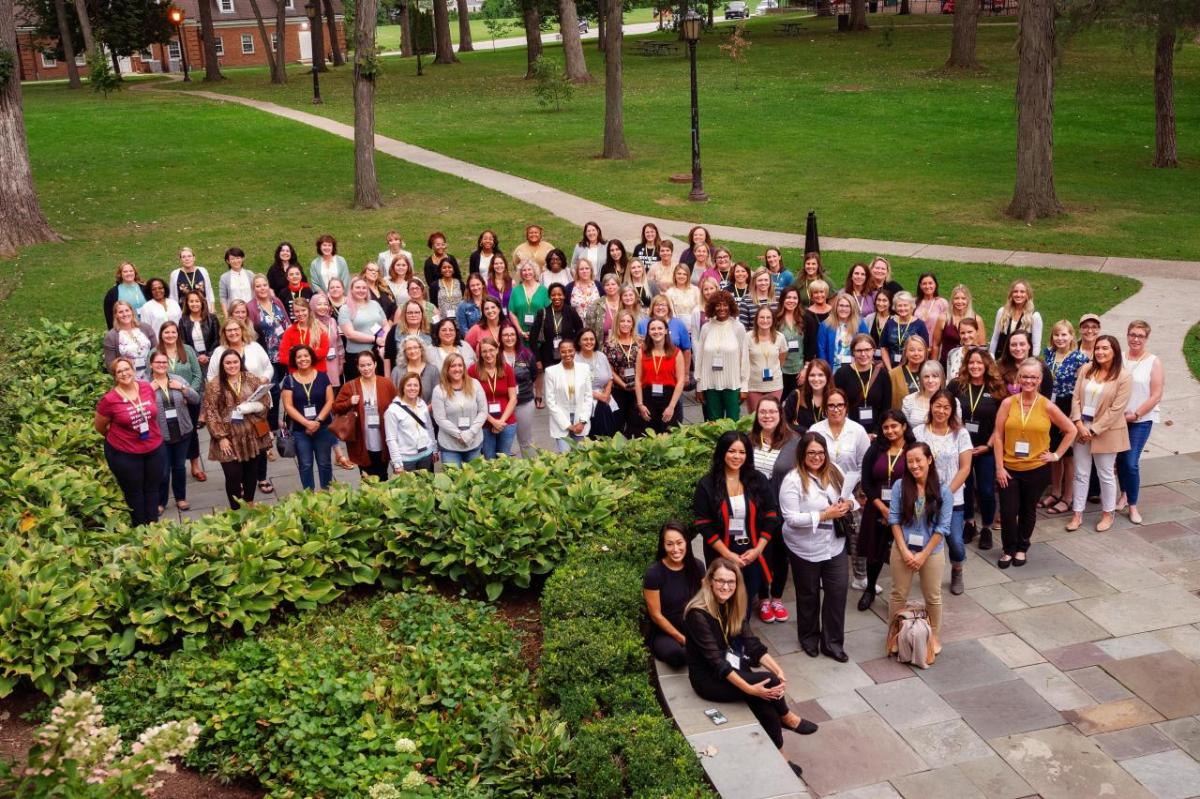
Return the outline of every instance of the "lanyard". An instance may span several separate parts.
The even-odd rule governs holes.
[[[975,396],[972,384],[968,384],[969,407],[972,420],[974,418],[976,409],[978,405],[985,393],[985,387],[981,385],[979,395]]]
[[[575,371],[573,368],[569,370],[564,368],[563,372],[566,379],[568,399],[573,402],[575,395]]]
[[[313,386],[315,383],[315,375],[313,380],[306,384],[306,383],[297,379],[294,381],[299,384],[304,391],[306,396],[306,405],[312,405],[311,395]]]
[[[632,362],[634,357],[633,354],[636,343],[632,340],[628,347],[626,347],[618,341],[618,346],[623,354],[624,355],[625,363],[628,364]]]
[[[168,379],[166,388],[159,386],[156,381],[154,384],[156,391],[161,393],[167,406],[171,408],[175,405],[171,396],[169,384],[169,379]]]
[[[1028,412],[1025,411],[1023,400],[1018,394],[1019,416],[1021,423],[1022,431],[1025,431],[1029,419],[1037,405],[1041,396],[1040,394],[1035,396],[1034,401],[1031,405]]]
[[[490,382],[489,383],[487,374],[481,371],[481,375],[484,379],[485,383],[489,390],[490,395],[494,397],[496,395],[496,391],[498,380],[497,370],[493,370],[492,373]]]
[[[562,323],[562,314],[552,311],[552,323],[555,335],[559,334]]]
[[[898,343],[902,349],[906,340],[909,336],[908,332],[912,325],[911,319],[910,322],[905,324],[902,329],[899,322],[896,323],[898,338]]]
[[[917,379],[913,374],[906,364],[903,367],[904,372],[907,376],[907,385],[914,386],[919,390],[919,385]]]
[[[1087,406],[1094,408],[1098,405],[1098,401],[1104,389],[1104,383],[1099,383],[1089,378],[1084,388],[1084,392]]]
[[[196,286],[196,280],[199,270],[197,269],[190,273],[185,270],[182,270],[182,276],[187,282],[189,291],[195,290]]]
[[[896,463],[904,452],[902,448],[895,456],[885,453],[887,460],[887,479],[889,488],[893,480],[893,471]]]
[[[136,399],[131,399],[118,388],[118,392],[130,407],[130,413],[131,421],[135,425],[140,421],[147,418],[146,410],[142,401],[139,388],[138,390],[135,385],[136,395]]]
[[[876,372],[872,366],[868,380],[864,381],[861,376],[861,374],[858,370],[854,370],[854,372],[862,390],[862,401],[865,405],[870,387],[873,383],[876,373]]]
[[[658,356],[651,353],[651,358],[653,366],[653,375],[654,381],[658,380],[660,376],[660,369],[662,364],[665,360],[665,354],[661,356]]]

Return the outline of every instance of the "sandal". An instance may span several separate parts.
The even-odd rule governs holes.
[[[190,509],[190,503],[186,500],[177,500],[176,505],[177,509],[181,511],[186,511]]]
[[[1061,502],[1061,497],[1049,494],[1037,503],[1037,507],[1041,509],[1047,509]]]
[[[265,494],[269,494],[274,493],[275,489],[272,482],[269,480],[258,481],[258,490]]]
[[[193,469],[191,472],[192,477],[199,482],[207,482],[207,474],[202,470]]]
[[[1064,500],[1060,498],[1052,507],[1046,508],[1046,514],[1052,516],[1060,515],[1071,510],[1070,505]]]
[[[538,409],[544,409],[545,405],[543,397],[537,396],[535,399],[535,407]]]

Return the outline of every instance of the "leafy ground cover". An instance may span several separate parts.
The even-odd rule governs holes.
[[[1200,323],[1196,323],[1188,332],[1183,344],[1183,351],[1190,370],[1193,376],[1200,381]]]
[[[717,35],[706,36],[699,46],[700,99],[705,185],[713,200],[701,208],[685,203],[686,189],[667,183],[668,175],[689,170],[687,67],[685,57],[647,58],[635,55],[629,40],[624,61],[626,133],[634,158],[616,163],[599,160],[603,112],[603,66],[595,47],[584,50],[597,83],[580,88],[569,107],[560,113],[537,110],[526,82],[524,49],[464,54],[460,66],[434,67],[421,79],[405,60],[385,60],[377,96],[378,107],[404,110],[377,114],[378,132],[484,165],[528,177],[625,210],[768,229],[798,229],[808,208],[818,209],[826,234],[1046,251],[1167,258],[1200,258],[1200,206],[1194,202],[1200,153],[1200,48],[1188,41],[1175,56],[1181,170],[1154,170],[1148,166],[1153,138],[1152,47],[1130,46],[1123,33],[1107,29],[1088,32],[1067,43],[1056,79],[1056,184],[1067,215],[1027,226],[1001,214],[1011,196],[1015,166],[1015,24],[986,21],[979,31],[979,54],[988,69],[979,76],[949,77],[937,72],[949,52],[950,22],[939,17],[871,17],[872,31],[856,36],[837,35],[832,20],[807,20],[802,37],[779,35],[777,17],[755,18],[746,25],[751,44],[738,79]],[[239,72],[221,90],[312,110],[303,80],[274,88],[260,70]],[[346,121],[353,115],[348,68],[324,78],[322,114]],[[481,108],[495,109],[497,125],[476,124]]]

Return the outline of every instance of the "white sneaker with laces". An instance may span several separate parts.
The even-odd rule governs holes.
[[[856,590],[864,590],[867,585],[866,578],[854,578],[851,583],[851,589]]]

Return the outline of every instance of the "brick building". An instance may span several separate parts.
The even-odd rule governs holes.
[[[212,13],[219,65],[223,67],[267,66],[263,41],[249,0],[174,0],[173,4],[184,10],[183,38],[189,70],[203,71],[204,55],[200,29],[199,2],[209,2]],[[21,80],[51,80],[67,78],[67,65],[53,55],[56,41],[37,37],[28,12],[18,0],[16,8],[18,53]],[[182,54],[178,36],[167,45],[152,45],[148,50],[118,60],[122,73],[181,72]],[[289,64],[311,60],[311,33],[304,9],[304,0],[283,0],[285,4],[285,56]],[[276,46],[276,0],[258,0],[273,51]],[[345,35],[341,0],[333,0],[339,45],[345,53]],[[85,55],[81,53],[75,59],[82,75],[86,75]],[[328,28],[325,22],[326,54],[328,58]]]

